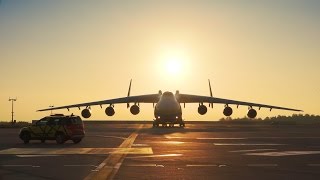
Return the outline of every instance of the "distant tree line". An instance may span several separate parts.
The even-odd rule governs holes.
[[[225,117],[220,119],[219,121],[224,122],[231,122],[229,121],[236,122],[261,122],[279,123],[300,124],[300,123],[305,124],[307,124],[320,123],[320,115],[299,114],[294,114],[291,116],[281,116],[281,115],[273,117],[267,117],[263,119],[261,118],[251,119],[247,117],[240,118],[236,118],[234,119],[230,117]]]

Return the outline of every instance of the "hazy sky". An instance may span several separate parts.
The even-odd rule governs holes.
[[[320,70],[320,0],[288,0],[254,1],[244,0],[198,1],[149,1],[54,1],[2,0],[0,4],[0,120],[10,120],[11,105],[7,98],[18,97],[15,107],[17,121],[37,119],[51,112],[40,113],[35,110],[53,105],[58,106],[126,96],[130,79],[133,78],[132,95],[148,94],[166,90],[203,95],[209,95],[207,79],[211,79],[214,96],[218,97],[301,109],[310,114],[320,114]],[[141,113],[136,116],[131,115],[125,104],[115,105],[116,115],[110,118],[106,116],[100,107],[92,107],[93,113],[90,119],[153,119],[153,109],[151,104],[141,104]],[[222,117],[223,105],[217,105],[204,116],[197,114],[197,104],[187,105],[183,112],[186,120],[215,120]],[[291,115],[292,112],[276,110],[261,109],[258,113],[258,117],[281,115]],[[246,115],[247,107],[236,108],[232,117],[242,117]],[[81,114],[75,108],[69,113]],[[63,110],[58,112],[68,113]]]

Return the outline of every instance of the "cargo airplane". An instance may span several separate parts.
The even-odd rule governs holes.
[[[45,111],[61,109],[79,108],[80,111],[81,107],[86,107],[81,111],[81,115],[85,118],[89,118],[91,115],[91,106],[99,105],[102,109],[102,105],[106,104],[109,105],[105,110],[106,116],[113,116],[115,113],[114,104],[126,103],[128,108],[130,108],[130,112],[134,115],[137,115],[140,111],[139,103],[152,103],[154,108],[154,116],[153,127],[159,127],[161,124],[164,128],[168,125],[172,128],[175,124],[179,124],[180,128],[186,126],[182,117],[182,111],[181,104],[192,103],[198,103],[198,114],[203,115],[207,113],[207,107],[203,104],[208,102],[209,107],[213,108],[213,104],[224,104],[225,106],[223,113],[226,116],[232,116],[233,110],[229,105],[235,105],[238,107],[239,105],[248,106],[248,110],[247,115],[250,118],[255,118],[257,115],[257,111],[253,108],[255,107],[259,109],[263,108],[276,109],[286,110],[293,111],[301,111],[303,110],[294,109],[283,107],[261,104],[241,101],[213,97],[211,87],[210,80],[208,80],[209,84],[210,96],[204,96],[185,94],[181,94],[177,90],[175,94],[167,91],[163,93],[160,89],[157,94],[151,94],[134,96],[130,96],[131,87],[132,79],[130,82],[127,97],[118,98],[99,101],[84,103],[70,105],[57,107],[53,107],[45,109],[37,110],[40,111]],[[134,104],[131,107],[130,107],[130,102]]]

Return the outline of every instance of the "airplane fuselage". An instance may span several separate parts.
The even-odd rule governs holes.
[[[177,100],[173,93],[169,92],[164,92],[160,98],[154,109],[154,115],[156,119],[155,120],[158,124],[171,123],[181,123],[182,121],[182,110],[180,104]]]

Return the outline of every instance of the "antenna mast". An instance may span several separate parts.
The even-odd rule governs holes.
[[[11,116],[12,114],[12,119],[11,123],[14,124],[14,101],[17,101],[17,98],[13,99],[15,98],[9,98],[9,101],[13,102],[12,103],[12,109]]]

